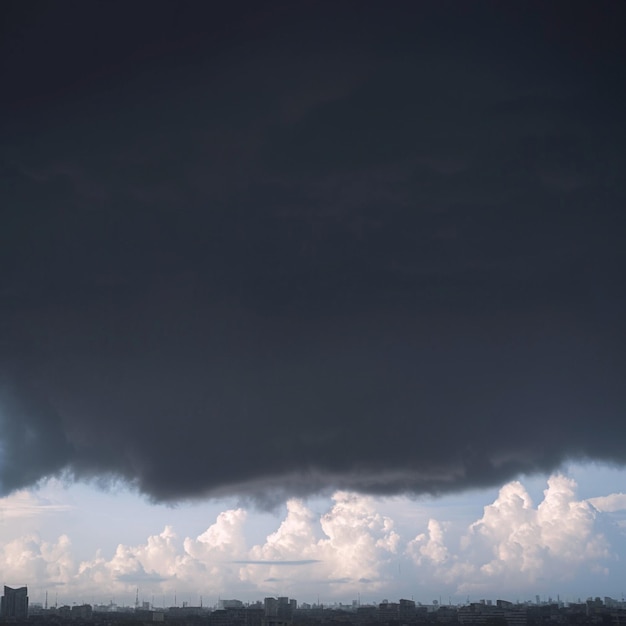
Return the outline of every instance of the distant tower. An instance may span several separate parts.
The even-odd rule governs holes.
[[[137,586],[136,591],[135,608],[135,610],[138,610],[139,604],[138,592],[139,590]]]

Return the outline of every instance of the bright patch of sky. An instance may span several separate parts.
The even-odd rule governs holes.
[[[575,599],[592,595],[622,597],[626,554],[626,470],[591,464],[570,466],[555,475],[525,477],[496,489],[480,490],[438,498],[372,497],[339,491],[330,498],[293,499],[272,512],[262,512],[233,500],[182,503],[175,507],[151,503],[120,486],[104,491],[92,485],[46,481],[37,489],[20,491],[0,500],[0,561],[5,585],[28,585],[32,602],[43,602],[47,590],[50,602],[111,602],[133,604],[138,587],[141,599],[165,606],[182,603],[211,605],[224,596],[253,601],[269,595],[287,595],[302,601],[351,601],[372,602],[409,596],[426,604],[439,597],[456,602],[479,598],[534,599],[535,595]]]

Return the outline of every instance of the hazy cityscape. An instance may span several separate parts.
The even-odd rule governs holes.
[[[543,600],[537,595],[533,601],[513,602],[502,599],[482,599],[478,601],[455,604],[435,599],[428,603],[405,599],[390,601],[384,598],[380,603],[362,604],[358,598],[348,603],[306,603],[287,597],[269,597],[253,602],[246,602],[236,599],[220,599],[214,606],[192,606],[184,601],[181,606],[155,607],[153,602],[139,600],[138,588],[134,606],[119,606],[113,602],[106,604],[49,604],[47,594],[45,603],[29,603],[28,587],[13,588],[4,586],[0,612],[1,622],[10,623],[100,624],[104,626],[134,622],[146,624],[167,622],[181,626],[309,626],[316,624],[351,626],[399,626],[428,623],[527,626],[543,624],[598,624],[617,625],[626,623],[626,602],[609,597],[592,597],[574,602],[564,602],[550,597]]]

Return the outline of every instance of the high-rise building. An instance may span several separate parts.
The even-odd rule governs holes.
[[[277,617],[278,613],[278,601],[273,597],[266,597],[264,600],[265,617]]]
[[[28,591],[26,586],[15,589],[4,586],[4,594],[0,601],[0,616],[4,619],[27,619],[28,615]]]

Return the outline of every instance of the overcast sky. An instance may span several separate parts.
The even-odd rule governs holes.
[[[40,507],[37,485],[68,481],[58,506],[70,495],[146,508],[182,503],[210,506],[212,520],[176,540],[168,523],[110,555],[56,573],[93,579],[123,562],[103,584],[189,580],[219,558],[248,563],[222,585],[244,580],[255,593],[262,560],[291,562],[261,575],[267,580],[296,579],[288,566],[306,581],[378,580],[384,566],[402,572],[402,558],[463,594],[466,584],[506,584],[511,554],[547,582],[561,572],[544,554],[586,555],[599,573],[622,540],[614,512],[620,489],[598,489],[589,505],[562,467],[622,467],[626,459],[626,333],[625,248],[626,164],[624,2],[274,2],[258,3],[42,1],[7,1],[2,5],[0,129],[0,494]],[[415,498],[451,501],[482,493],[478,514],[454,535],[464,558],[447,541],[445,519],[418,524],[412,538],[398,534],[382,503],[399,497],[404,518]],[[495,560],[479,561],[522,518],[542,536],[495,549]],[[248,516],[279,515],[275,528],[249,546]],[[546,493],[530,499],[517,479],[546,481]],[[369,550],[363,562],[341,556],[353,543]],[[62,538],[31,550],[69,551]],[[21,538],[8,537],[16,554],[31,554]]]

